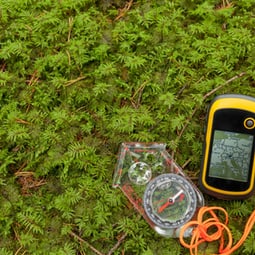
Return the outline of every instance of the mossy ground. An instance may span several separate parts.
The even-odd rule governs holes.
[[[253,0],[226,1],[212,0],[137,1],[51,0],[0,0],[0,116],[1,120],[0,135],[0,255],[13,254],[55,254],[126,254],[159,255],[188,254],[187,250],[181,247],[178,240],[162,238],[156,234],[132,207],[120,191],[112,188],[112,177],[116,162],[119,144],[126,141],[163,142],[167,144],[169,152],[189,176],[196,179],[198,175],[202,151],[203,133],[207,105],[217,94],[236,93],[255,96],[255,5]],[[235,240],[240,239],[244,224],[254,208],[255,202],[254,198],[243,201],[225,202],[206,197],[207,204],[224,206],[230,214],[230,226]],[[254,231],[235,254],[255,254]],[[205,254],[212,254],[210,249],[205,247]]]

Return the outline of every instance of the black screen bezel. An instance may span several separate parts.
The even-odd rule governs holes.
[[[244,126],[244,122],[246,118],[250,118],[250,117],[255,119],[255,114],[251,112],[237,109],[222,109],[216,111],[213,118],[213,123],[211,135],[210,139],[210,143],[209,154],[206,172],[206,176],[205,176],[207,184],[218,189],[224,190],[232,192],[239,192],[246,191],[250,186],[254,156],[254,143],[255,129],[248,129]],[[253,135],[253,143],[249,167],[249,171],[248,175],[247,182],[226,179],[214,177],[209,176],[210,164],[211,160],[212,150],[214,135],[214,130],[234,132],[246,134]]]

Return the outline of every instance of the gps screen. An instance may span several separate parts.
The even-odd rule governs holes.
[[[209,170],[209,177],[220,178],[224,179],[237,181],[242,182],[247,182],[249,173],[251,158],[253,143],[253,135],[246,134],[219,130],[215,130],[214,135],[211,156]]]

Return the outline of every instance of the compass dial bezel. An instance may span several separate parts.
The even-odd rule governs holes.
[[[197,200],[196,193],[191,183],[186,179],[182,176],[177,174],[171,173],[163,174],[156,177],[148,183],[146,189],[144,193],[143,202],[144,209],[148,217],[153,223],[161,228],[168,229],[175,228],[179,228],[191,219],[195,213],[197,206]],[[167,203],[167,196],[171,197],[177,194],[179,190],[183,190],[183,196],[186,198],[179,204],[178,200],[174,206],[170,203],[164,207],[168,208],[167,209],[165,214],[170,216],[168,217],[162,217],[159,212],[159,207],[156,206],[154,201],[155,197],[164,197],[165,203]],[[179,205],[182,210],[176,219],[171,219],[171,211],[173,212],[174,208],[178,207]],[[172,194],[174,189],[175,193],[176,194]],[[182,192],[179,192],[180,195]],[[161,205],[162,208],[162,202]]]

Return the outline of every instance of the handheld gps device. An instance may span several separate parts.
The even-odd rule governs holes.
[[[252,195],[254,190],[255,172],[254,147],[255,139],[255,98],[247,96],[234,94],[226,94],[217,97],[213,100],[208,110],[203,155],[199,180],[201,190],[210,195],[223,199],[245,199]]]

